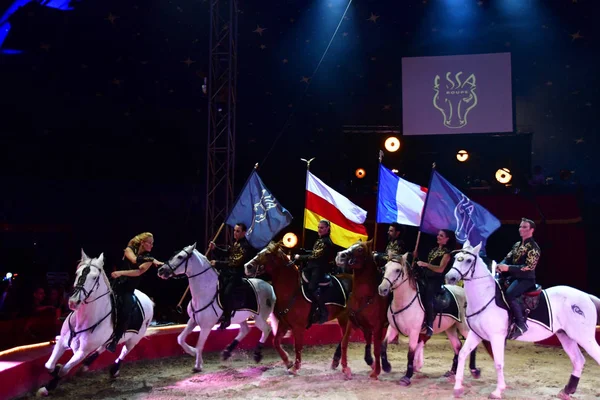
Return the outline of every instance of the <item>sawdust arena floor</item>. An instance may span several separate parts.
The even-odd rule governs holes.
[[[123,362],[119,378],[110,380],[106,369],[67,379],[50,395],[50,399],[140,399],[164,400],[171,399],[322,399],[332,400],[452,399],[453,382],[442,375],[450,368],[453,354],[447,339],[444,335],[434,335],[425,348],[425,362],[422,372],[415,374],[410,387],[402,387],[397,384],[406,369],[406,338],[399,344],[391,344],[387,352],[393,369],[390,374],[382,373],[379,381],[369,380],[370,369],[363,360],[364,344],[352,343],[349,350],[349,364],[353,373],[353,380],[345,380],[340,370],[330,370],[330,364],[335,345],[309,347],[304,349],[302,368],[297,376],[288,375],[274,349],[264,349],[264,360],[258,365],[252,359],[252,351],[236,351],[229,361],[223,363],[217,353],[205,354],[203,373],[192,373],[194,359],[188,355],[131,363]],[[566,384],[571,373],[570,361],[562,349],[538,346],[528,343],[508,342],[505,360],[505,377],[508,387],[504,394],[504,399],[553,399]],[[477,365],[482,369],[481,379],[475,380],[465,371],[465,399],[486,399],[495,388],[496,373],[491,359],[480,346]],[[600,399],[600,366],[585,353],[586,365],[577,392],[572,399]],[[290,346],[285,349],[292,355]],[[33,393],[25,398],[34,398]]]

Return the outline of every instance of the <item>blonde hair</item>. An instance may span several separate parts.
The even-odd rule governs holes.
[[[129,241],[128,246],[134,248],[137,252],[142,242],[148,239],[153,237],[152,233],[148,232],[144,232],[137,235]]]

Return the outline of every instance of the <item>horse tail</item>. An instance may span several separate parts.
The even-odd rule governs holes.
[[[595,306],[597,314],[597,320],[596,325],[600,324],[600,299],[597,297],[593,295],[589,295],[590,298]]]

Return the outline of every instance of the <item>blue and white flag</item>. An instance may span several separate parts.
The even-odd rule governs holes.
[[[428,195],[425,203],[420,230],[425,233],[436,234],[441,229],[447,229],[454,230],[458,242],[463,243],[468,239],[471,244],[476,245],[481,242],[484,247],[488,237],[501,226],[500,220],[479,204],[472,201],[465,195],[434,170],[432,174]]]
[[[377,210],[377,223],[387,223],[396,222],[404,225],[419,226],[421,222],[421,217],[428,189],[421,186],[402,179],[391,171],[380,164],[379,175]]]
[[[282,206],[266,187],[255,170],[253,170],[238,198],[229,216],[225,222],[228,225],[233,227],[239,223],[244,223],[248,228],[245,236],[254,248],[261,249],[267,245],[275,235],[291,223],[293,218],[289,211]]]

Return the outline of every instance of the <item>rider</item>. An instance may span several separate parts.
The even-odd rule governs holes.
[[[440,229],[437,235],[437,246],[432,249],[429,253],[427,262],[421,261],[417,261],[417,265],[424,268],[423,272],[426,281],[424,293],[424,303],[426,322],[426,336],[431,337],[433,333],[434,309],[434,304],[435,296],[441,289],[449,262],[451,259],[451,252],[456,249],[456,239],[454,231],[446,229]]]
[[[398,222],[393,222],[389,225],[388,232],[388,242],[384,253],[378,252],[374,252],[373,255],[375,261],[378,266],[383,270],[385,269],[385,265],[389,260],[389,254],[397,255],[401,255],[405,253],[405,246],[403,240],[401,239],[402,231],[402,227]]]
[[[321,298],[317,293],[318,286],[325,276],[331,269],[331,262],[335,256],[335,251],[333,243],[330,237],[330,222],[326,220],[320,220],[318,226],[318,233],[319,237],[315,242],[311,254],[307,255],[295,255],[295,263],[306,261],[307,263],[303,270],[306,277],[309,281],[309,295],[313,304],[317,304],[320,312],[320,316],[319,323],[325,323],[328,319],[328,312],[326,306]]]
[[[108,351],[114,352],[119,341],[127,328],[132,311],[135,304],[133,295],[134,291],[138,286],[142,275],[153,265],[157,267],[163,265],[163,262],[157,260],[150,255],[152,249],[154,244],[154,238],[151,232],[145,232],[137,235],[130,240],[124,251],[121,267],[116,271],[112,272],[111,276],[116,280],[113,283],[113,291],[117,299],[117,306],[116,321],[112,340],[107,346]]]
[[[536,227],[534,221],[523,217],[518,229],[522,240],[514,244],[511,250],[504,259],[496,267],[497,271],[501,273],[501,278],[510,280],[510,285],[506,291],[505,295],[515,319],[516,327],[510,335],[509,339],[515,339],[527,331],[526,318],[521,304],[517,299],[525,292],[536,287],[535,274],[535,269],[539,260],[541,252],[539,247],[533,238],[533,234]]]
[[[211,260],[211,265],[215,266],[220,269],[220,284],[222,289],[223,313],[219,321],[221,322],[220,329],[225,329],[231,324],[231,315],[235,306],[234,291],[241,286],[244,275],[244,265],[254,257],[255,251],[246,238],[247,226],[240,222],[235,225],[233,233],[234,239],[233,245],[224,249],[216,246],[214,242],[209,242],[209,248],[217,257],[226,258],[226,260]]]

